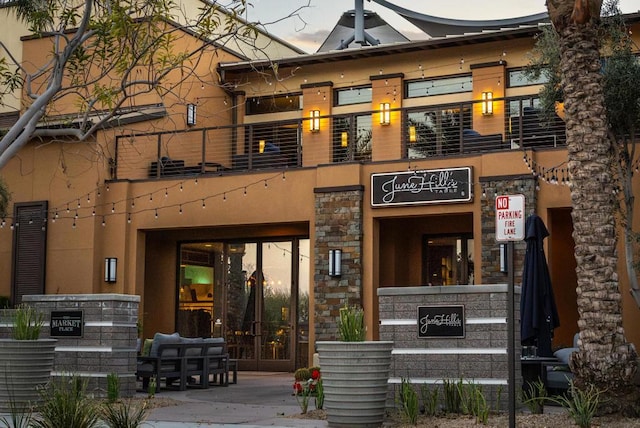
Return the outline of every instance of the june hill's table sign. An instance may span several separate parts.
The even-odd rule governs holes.
[[[471,167],[452,168],[402,172],[371,174],[371,206],[378,207],[400,205],[411,205],[462,202],[472,202],[472,172]]]
[[[435,306],[418,306],[418,338],[439,338],[443,337],[458,338],[465,338],[465,328],[464,305],[437,305]]]
[[[51,311],[50,334],[51,337],[82,337],[83,333],[83,327],[84,323],[83,318],[83,313],[82,309],[77,311]]]

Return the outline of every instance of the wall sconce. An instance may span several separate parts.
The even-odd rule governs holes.
[[[341,257],[342,251],[339,249],[333,249],[329,251],[329,276],[334,277],[341,276],[341,261],[342,255]]]
[[[341,147],[345,148],[348,147],[348,133],[345,131],[344,130],[341,134]]]
[[[493,113],[493,93],[491,92],[482,92],[482,114],[485,115],[492,115]]]
[[[415,126],[410,126],[409,129],[409,141],[410,143],[414,143],[417,141],[416,128]]]
[[[319,132],[320,128],[320,111],[318,110],[311,110],[310,113],[310,131],[313,132]]]
[[[110,258],[105,258],[105,262],[104,281],[108,283],[115,283],[117,278],[116,271],[117,273],[117,258],[109,257]]]
[[[259,152],[260,154],[264,153],[265,145],[265,140],[259,140]]]
[[[388,103],[380,103],[380,124],[383,125],[389,125],[390,123],[390,104]]]
[[[194,104],[187,104],[187,125],[192,126],[196,125],[196,109],[198,107]]]

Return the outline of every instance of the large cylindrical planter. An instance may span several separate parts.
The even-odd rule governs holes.
[[[0,413],[22,412],[30,407],[39,405],[42,400],[39,392],[50,380],[54,362],[56,339],[23,340],[5,339],[0,339]]]
[[[328,425],[335,428],[350,427],[380,427],[384,420],[393,342],[389,341],[348,342],[332,341],[322,341],[317,343],[325,397],[324,406],[326,410]]]

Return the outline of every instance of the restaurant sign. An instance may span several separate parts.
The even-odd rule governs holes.
[[[472,198],[472,167],[460,167],[452,168],[376,174],[371,174],[371,206],[376,207],[403,205],[411,205],[460,202],[470,202]]]
[[[51,337],[82,337],[84,324],[83,317],[83,310],[71,310],[69,311],[51,311],[50,334]]]
[[[439,338],[443,337],[456,338],[465,338],[465,318],[463,305],[436,305],[432,306],[418,306],[418,338]]]

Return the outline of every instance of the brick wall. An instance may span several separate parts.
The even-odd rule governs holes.
[[[389,340],[394,342],[390,380],[389,402],[391,406],[402,378],[406,378],[416,385],[442,386],[443,380],[471,382],[481,385],[488,403],[496,410],[498,404],[497,399],[500,394],[500,409],[504,411],[508,409],[508,361],[507,354],[508,336],[507,315],[508,311],[507,284],[491,285],[428,287],[391,287],[378,289],[380,316],[380,340]],[[417,307],[432,305],[463,305],[465,314],[465,335],[461,338],[419,338],[418,333]],[[514,295],[515,315],[514,339],[519,345],[519,298],[520,288],[516,287]],[[516,364],[516,389],[522,384],[519,364]],[[519,361],[519,346],[516,346],[516,360]]]
[[[136,387],[135,376],[138,309],[140,300],[139,296],[112,294],[94,294],[92,295],[29,295],[23,297],[23,302],[40,310],[45,314],[46,323],[41,335],[43,339],[51,336],[49,326],[51,311],[82,311],[84,323],[82,337],[56,337],[57,340],[53,376],[70,375],[78,375],[88,380],[88,392],[99,397],[106,397],[107,385],[107,374],[117,373],[120,383],[120,397],[129,397],[135,395]],[[9,326],[6,317],[0,327],[0,337],[9,337]]]

